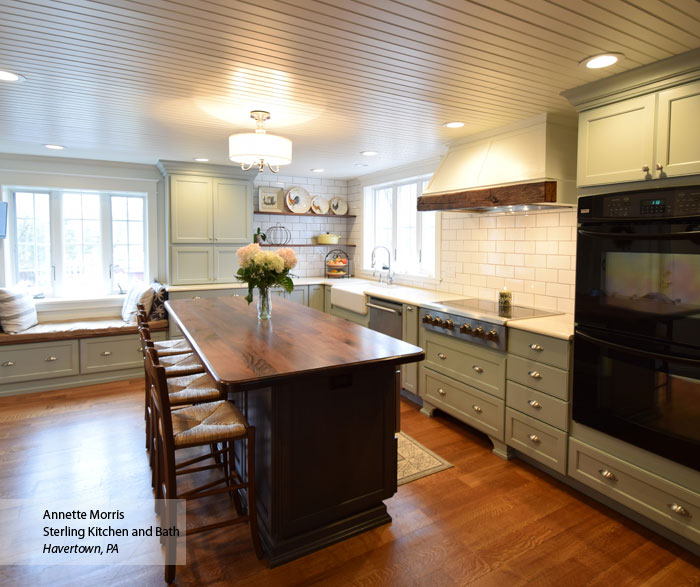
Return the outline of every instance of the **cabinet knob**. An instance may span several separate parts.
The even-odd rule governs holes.
[[[537,409],[541,409],[542,406],[541,405],[537,400],[528,400],[528,403],[532,408]]]
[[[612,472],[607,469],[602,469],[598,471],[600,475],[607,480],[612,481],[617,481],[616,477]]]
[[[46,362],[52,362],[57,360],[57,357],[53,356],[50,356],[45,359]]]
[[[532,434],[532,433],[528,435],[529,440],[534,443],[540,443],[540,441],[539,437],[535,434]]]
[[[7,361],[3,363],[4,368],[5,367],[11,367],[15,365],[16,364],[12,361]]]
[[[201,296],[196,295],[191,299],[197,300],[201,299]]]
[[[438,353],[437,355],[439,359],[444,360],[448,357],[443,353]]]
[[[443,388],[438,388],[437,391],[440,395],[445,396],[446,394],[446,393]]]
[[[531,377],[535,379],[540,379],[542,378],[541,374],[537,371],[529,371],[528,374]]]
[[[661,164],[657,163],[655,167],[657,171],[663,171],[663,167],[665,167]]]
[[[690,519],[692,517],[689,511],[682,506],[673,502],[672,504],[668,504],[668,506],[672,512],[676,514]]]
[[[641,170],[646,173],[648,173],[650,169],[651,168],[647,165],[644,165]]]
[[[529,348],[534,351],[539,351],[537,352],[543,351],[543,347],[538,344],[534,343],[533,343],[529,345]]]
[[[483,373],[483,368],[478,365],[473,365],[472,368],[475,372],[480,374]]]
[[[107,357],[105,356],[109,356],[113,353],[110,351],[103,351],[101,354],[101,355]]]
[[[479,414],[483,412],[483,409],[479,406],[475,404],[473,406],[472,404],[472,409],[477,413]]]

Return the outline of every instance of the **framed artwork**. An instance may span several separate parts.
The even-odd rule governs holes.
[[[264,212],[264,211],[277,212],[282,211],[283,203],[283,191],[281,188],[267,187],[260,187],[259,190],[259,204],[258,202],[259,211]]]

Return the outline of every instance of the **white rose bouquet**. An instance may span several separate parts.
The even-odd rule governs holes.
[[[259,244],[253,243],[241,248],[237,252],[239,267],[237,274],[237,279],[248,284],[248,294],[245,298],[249,304],[253,301],[253,289],[258,288],[261,294],[267,297],[269,288],[273,286],[281,286],[290,294],[293,290],[294,285],[289,273],[297,264],[297,256],[291,248],[279,248],[275,252],[262,250]]]

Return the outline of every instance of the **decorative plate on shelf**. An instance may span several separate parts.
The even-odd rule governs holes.
[[[299,186],[290,188],[287,192],[285,199],[287,207],[294,213],[301,214],[308,212],[311,206],[311,198],[307,190]]]
[[[314,213],[319,214],[327,214],[329,210],[330,205],[328,201],[320,196],[316,196],[312,198],[311,209]]]
[[[330,209],[333,214],[338,215],[345,215],[348,211],[348,206],[346,200],[340,197],[334,197],[330,202]]]

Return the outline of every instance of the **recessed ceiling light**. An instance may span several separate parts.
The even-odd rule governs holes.
[[[193,160],[197,162],[207,162],[210,160],[207,158],[194,158]]]
[[[464,126],[464,123],[460,121],[453,121],[451,122],[447,122],[442,124],[443,127],[452,128],[460,128]]]
[[[357,167],[368,167],[368,165],[367,164],[359,163],[355,163],[354,166]]]
[[[371,156],[376,156],[378,152],[374,151],[363,151],[362,150],[361,155],[370,157]]]
[[[325,171],[323,168],[314,168],[310,170],[315,173],[321,173]]]
[[[580,62],[584,66],[591,69],[597,69],[610,66],[616,63],[625,56],[620,53],[606,53],[589,57]]]
[[[0,70],[0,81],[8,81],[13,82],[22,81],[25,79],[23,76],[8,71]]]
[[[45,144],[44,147],[48,149],[55,150],[62,150],[66,147],[60,145],[54,144]]]

